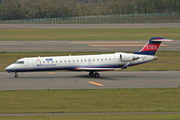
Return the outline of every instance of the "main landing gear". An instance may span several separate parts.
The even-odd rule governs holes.
[[[15,74],[15,78],[18,78],[18,75],[16,71]]]
[[[89,74],[90,77],[94,77],[99,78],[100,76],[100,74],[96,72],[92,71],[90,71]]]

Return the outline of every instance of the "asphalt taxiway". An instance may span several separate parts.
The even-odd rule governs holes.
[[[75,52],[79,51],[81,52],[100,51],[109,52],[128,51],[138,51],[149,41],[147,40],[106,40],[108,41],[100,40],[96,41],[90,40],[86,41],[0,41],[0,52],[6,51],[7,52],[45,52],[49,51],[54,52]],[[163,42],[159,48],[158,51],[180,51],[180,40],[175,41],[177,42]]]
[[[27,90],[25,89],[32,90],[53,89],[105,89],[110,88],[108,89],[123,88],[167,88],[180,87],[180,72],[176,71],[135,71],[131,72],[127,71],[115,71],[113,72],[100,72],[101,77],[99,78],[93,78],[89,77],[87,72],[48,72],[26,73],[21,73],[19,74],[19,78],[14,78],[14,74],[10,74],[5,72],[0,72],[0,90]]]

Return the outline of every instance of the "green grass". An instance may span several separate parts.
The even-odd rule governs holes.
[[[18,40],[22,41],[27,40],[147,40],[152,37],[156,36],[168,38],[173,39],[179,39],[180,37],[180,28],[124,28],[120,29],[0,29],[0,40],[12,40],[16,41]]]
[[[176,51],[178,52],[158,52],[157,51],[156,56],[160,57],[157,60],[147,63],[131,67],[129,67],[125,70],[122,71],[178,71],[176,70],[180,69],[180,51]],[[0,55],[1,59],[0,66],[0,71],[4,71],[5,67],[13,63],[17,60],[21,58],[28,57],[33,57],[41,55],[41,57],[46,56],[62,56],[71,54],[74,55],[83,55],[98,54],[107,53],[105,52],[47,52],[35,53],[31,52],[25,53],[27,52],[17,53],[11,53],[1,52]]]
[[[176,120],[180,119],[180,114],[164,114],[156,115],[158,114],[148,115],[132,115],[128,114],[130,115],[72,115],[56,116],[51,115],[53,116],[18,116],[0,117],[0,119],[5,120],[33,120],[31,119],[36,120],[42,119],[45,120],[122,120],[126,119],[131,120],[153,120],[151,119],[156,120],[167,120],[171,119],[172,120]]]
[[[77,90],[28,90],[6,91],[0,91],[0,113],[78,113],[99,112],[153,112],[180,111],[180,106],[179,102],[180,98],[180,88],[170,88],[158,89],[152,88],[154,89],[111,89]]]

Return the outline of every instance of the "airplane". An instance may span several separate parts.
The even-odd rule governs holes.
[[[36,57],[22,58],[18,60],[4,69],[10,73],[14,72],[15,76],[15,78],[18,78],[18,73],[21,72],[27,72],[48,71],[62,70],[77,71],[85,71],[89,72],[89,76],[99,78],[100,76],[101,75],[97,72],[104,71],[112,71],[125,69],[128,67],[137,65],[149,62],[158,59],[158,56],[154,56],[160,45],[162,41],[168,41],[172,42],[176,40],[174,40],[168,39],[160,37],[152,37],[147,43],[140,51],[132,53],[133,54],[121,52],[116,52],[113,54],[108,54],[92,55],[64,56],[41,57]]]

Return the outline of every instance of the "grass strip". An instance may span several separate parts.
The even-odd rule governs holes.
[[[172,120],[176,120],[180,119],[180,114],[163,114],[157,115],[159,114],[147,115],[149,114],[143,115],[134,115],[131,114],[127,115],[75,115],[59,116],[4,116],[0,116],[0,119],[5,120],[33,120],[31,119],[36,120],[42,120],[40,119],[47,120],[73,120],[71,119],[76,120],[106,120],[122,120],[126,119],[131,120],[158,120],[156,119],[161,120],[167,120],[171,119]]]
[[[29,40],[147,40],[152,37],[156,36],[168,38],[173,39],[179,39],[180,37],[180,28],[121,28],[119,29],[0,29],[0,40],[24,41]]]
[[[172,52],[158,52],[157,51],[156,56],[160,57],[156,60],[145,64],[137,65],[138,66],[129,67],[125,70],[122,71],[176,71],[180,69],[180,51],[174,52],[174,51]],[[103,54],[107,52],[42,52],[38,53],[34,52],[30,52],[14,53],[9,53],[3,52],[1,53],[0,54],[1,59],[0,66],[0,70],[1,72],[4,71],[5,67],[13,63],[17,60],[21,58],[28,57],[33,57],[41,55],[41,57],[46,56],[67,56],[71,54],[74,55],[86,55],[99,54]]]
[[[97,112],[157,112],[180,111],[180,106],[179,102],[180,96],[180,88],[153,88],[151,89],[103,89],[81,90],[28,90],[6,91],[0,91],[0,113],[85,113],[92,112],[90,113]]]

